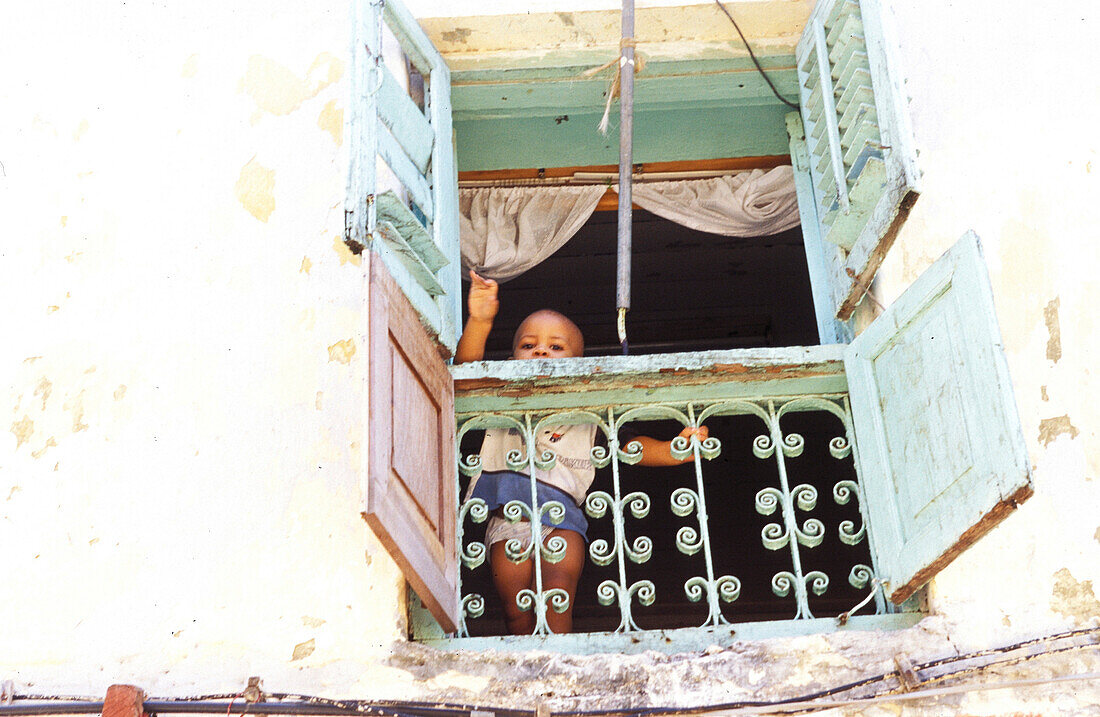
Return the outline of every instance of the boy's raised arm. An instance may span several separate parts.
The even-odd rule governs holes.
[[[471,283],[468,298],[468,318],[455,351],[454,364],[483,360],[484,356],[486,341],[492,328],[494,319],[499,308],[497,281],[482,278],[472,270],[470,271]]]
[[[643,448],[642,458],[638,464],[651,467],[674,466],[690,462],[694,458],[676,459],[671,455],[671,441],[663,441],[646,436],[636,436],[633,440],[640,442]],[[708,428],[704,425],[697,428],[687,427],[680,432],[679,436],[689,438],[696,434],[701,442],[709,436]]]

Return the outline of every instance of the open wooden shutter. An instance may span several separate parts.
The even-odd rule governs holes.
[[[856,438],[857,466],[865,497],[865,512],[878,576],[887,580],[887,595],[899,604],[1032,494],[1031,472],[995,315],[990,284],[977,236],[970,232],[916,280],[896,302],[851,343],[844,355]]]
[[[454,395],[452,378],[436,346],[423,329],[418,314],[377,255],[369,255],[368,323],[369,327],[369,412],[367,418],[367,470],[365,475],[363,516],[403,571],[418,596],[446,632],[454,631],[458,625],[457,566],[455,543],[456,484]]]
[[[383,3],[355,0],[356,40],[353,45],[351,148],[345,238],[355,250],[369,248],[379,256],[416,311],[430,336],[451,353],[456,346],[460,316],[459,229],[456,168],[452,129],[449,68],[411,14],[398,0]],[[411,64],[425,80],[425,110],[418,106],[382,62],[382,24],[391,30]],[[408,202],[377,185],[376,159],[384,160],[407,192]]]
[[[801,112],[807,163],[794,167],[808,175],[808,189],[812,194],[812,212],[808,191],[799,196],[804,220],[819,225],[812,238],[820,237],[828,281],[813,287],[823,297],[818,301],[831,307],[831,315],[846,321],[861,299],[918,193],[918,180],[912,136],[901,77],[898,71],[893,35],[879,0],[818,0],[796,49]],[[793,157],[796,137],[791,134]]]

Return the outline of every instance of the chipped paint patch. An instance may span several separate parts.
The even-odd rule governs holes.
[[[325,624],[326,620],[309,616],[302,616],[302,624],[308,627],[315,628],[319,627]]]
[[[488,677],[465,674],[452,669],[436,676],[428,681],[428,685],[436,689],[450,690],[457,689],[473,693],[478,693],[484,690],[490,683],[490,678]]]
[[[17,441],[16,450],[23,444],[29,441],[33,433],[34,427],[33,422],[28,415],[25,415],[22,420],[12,423],[10,431],[15,437]]]
[[[340,80],[344,71],[344,63],[342,59],[328,52],[321,52],[315,59],[308,70],[308,77],[319,83],[314,93],[315,94]],[[319,76],[323,73],[323,77]]]
[[[295,661],[303,659],[313,654],[316,648],[314,638],[307,641],[296,645],[295,646],[292,653],[291,661]]]
[[[323,391],[317,391],[315,397],[315,410],[322,410],[323,406]]]
[[[43,411],[46,409],[47,401],[52,392],[52,383],[47,378],[42,377],[32,393],[36,397],[41,396],[41,406]]]
[[[122,399],[125,395],[127,390],[127,386],[123,384],[120,384],[113,393],[114,400],[118,401]]]
[[[89,425],[83,422],[84,414],[83,398],[85,393],[83,390],[72,399],[63,405],[64,410],[72,410],[72,432],[75,433],[89,429]]]
[[[323,130],[328,132],[337,146],[342,145],[343,133],[343,123],[344,113],[342,108],[338,110],[336,100],[330,100],[323,107],[318,117],[318,126]]]
[[[347,339],[336,342],[328,347],[329,362],[337,362],[345,364],[349,364],[357,349],[353,339]]]
[[[457,27],[452,30],[442,32],[441,36],[444,41],[448,43],[459,44],[465,44],[474,30],[466,27]]]
[[[1055,581],[1050,601],[1050,607],[1052,611],[1073,619],[1079,624],[1089,621],[1100,613],[1100,602],[1097,598],[1090,580],[1077,581],[1067,568],[1062,568],[1053,574]]]
[[[1045,447],[1060,435],[1068,434],[1072,440],[1079,435],[1079,430],[1072,424],[1067,414],[1062,416],[1044,419],[1040,420],[1038,439]]]
[[[181,78],[192,78],[196,76],[198,69],[198,54],[192,54],[184,61],[181,71]]]
[[[1045,401],[1049,401],[1049,397],[1047,387],[1045,384],[1040,387],[1041,400]]]
[[[358,266],[362,265],[361,255],[353,252],[346,244],[341,236],[337,235],[334,238],[333,247],[339,257],[340,265],[350,263]]]
[[[1056,297],[1046,305],[1043,311],[1044,319],[1048,333],[1048,340],[1046,350],[1046,358],[1056,363],[1061,358],[1062,353],[1059,318],[1058,313],[1060,302],[1060,297]]]
[[[237,182],[235,186],[235,196],[244,208],[257,219],[266,223],[275,208],[274,188],[275,184],[275,171],[259,164],[254,156],[242,168]]]
[[[287,115],[299,108],[303,102],[316,96],[320,91],[339,80],[343,73],[343,61],[329,53],[320,53],[311,65],[303,79],[290,69],[275,60],[259,55],[254,55],[249,58],[246,71],[239,84],[239,91],[249,94],[259,111],[278,116]]]
[[[312,267],[312,261],[306,255],[302,260],[299,271],[299,273],[304,273],[308,275]]]
[[[42,448],[31,453],[32,458],[37,459],[43,456],[49,448],[58,446],[57,445],[55,438],[51,436],[46,441]]]

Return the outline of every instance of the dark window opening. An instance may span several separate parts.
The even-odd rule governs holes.
[[[802,236],[798,228],[768,237],[728,237],[692,230],[643,210],[634,209],[631,309],[626,320],[632,354],[818,344],[818,338]],[[511,338],[521,319],[539,308],[553,308],[571,318],[585,334],[586,355],[620,354],[615,328],[615,299],[617,212],[597,212],[575,236],[545,262],[500,286],[501,307],[487,344],[486,359],[505,360],[511,355]]]
[[[632,308],[627,317],[631,354],[810,345],[819,343],[800,228],[767,237],[738,238],[695,231],[645,211],[634,209]],[[790,547],[768,550],[760,533],[770,523],[784,524],[782,514],[760,515],[754,505],[759,490],[780,487],[776,459],[753,456],[753,440],[768,431],[758,417],[720,416],[706,420],[712,436],[722,440],[721,456],[702,463],[715,577],[734,575],[742,584],[739,599],[720,607],[729,623],[793,619],[797,611],[794,594],[778,598],[771,588],[776,574],[793,569]],[[553,308],[572,318],[586,335],[586,356],[620,354],[614,323],[617,213],[597,211],[581,231],[543,264],[500,286],[501,307],[487,345],[486,359],[501,360],[510,357],[512,333],[524,317],[538,308]],[[819,570],[829,577],[824,595],[809,594],[809,606],[815,617],[833,617],[855,606],[868,592],[851,586],[847,580],[854,564],[871,565],[866,539],[852,547],[840,541],[838,530],[843,521],[861,525],[857,499],[840,506],[833,500],[833,488],[840,480],[856,481],[852,458],[837,460],[828,453],[829,440],[845,434],[839,419],[825,412],[790,413],[781,420],[784,433],[800,433],[806,441],[803,455],[785,458],[790,488],[809,483],[818,493],[814,509],[795,513],[799,527],[812,517],[825,525],[825,538],[816,548],[800,547],[803,574]],[[686,526],[699,527],[696,516],[678,517],[670,510],[670,495],[679,487],[696,488],[695,468],[691,463],[671,469],[620,465],[623,494],[642,489],[652,502],[647,518],[625,517],[627,542],[643,534],[653,539],[653,556],[643,564],[626,563],[628,583],[646,579],[654,582],[656,599],[652,606],[632,605],[633,618],[642,629],[671,629],[703,625],[708,615],[707,601],[691,602],[685,594],[685,581],[706,575],[704,554],[685,555],[676,548],[676,532]],[[613,631],[619,622],[619,607],[599,605],[596,588],[605,580],[617,580],[617,565],[599,566],[586,559],[574,611],[575,632]],[[462,574],[463,594],[478,593],[485,598],[485,615],[467,621],[470,636],[506,634],[501,603],[492,584],[487,564]],[[636,432],[667,440],[682,428],[672,421],[631,423]],[[590,519],[589,540],[613,540],[612,519]],[[598,470],[591,491],[612,492],[610,467]],[[463,455],[478,453],[482,433],[467,434],[462,447]],[[484,527],[467,521],[465,542],[483,540]]]

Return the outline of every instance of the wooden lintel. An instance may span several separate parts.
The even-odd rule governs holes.
[[[635,172],[646,173],[694,171],[739,171],[755,169],[769,169],[791,163],[789,155],[768,155],[762,156],[727,158],[704,160],[692,160],[639,163],[635,165]],[[502,180],[531,179],[551,179],[569,177],[578,172],[599,173],[614,173],[618,171],[617,165],[583,166],[511,169],[497,170],[478,170],[459,172],[459,180],[487,182]],[[616,211],[618,206],[618,195],[610,186],[597,203],[595,211]],[[641,209],[637,204],[633,204],[634,209]]]
[[[790,156],[785,154],[698,160],[688,160],[639,163],[634,164],[635,172],[647,173],[686,171],[736,171],[756,169],[769,169],[791,163]],[[486,181],[518,179],[557,178],[569,177],[578,172],[599,173],[614,173],[618,171],[618,165],[602,165],[463,171],[459,171],[459,181]]]

